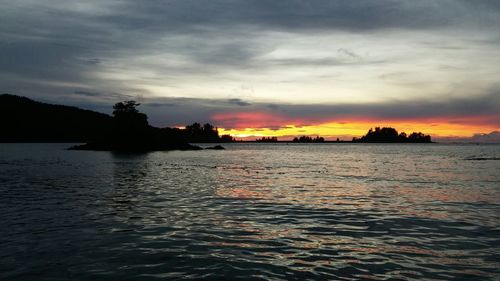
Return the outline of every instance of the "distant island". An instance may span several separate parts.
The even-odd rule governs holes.
[[[290,141],[280,141],[277,136],[263,137],[255,140],[255,142],[268,143],[332,143],[432,143],[431,136],[418,132],[414,132],[408,135],[404,132],[399,133],[395,128],[389,127],[375,127],[375,129],[371,128],[365,135],[359,138],[355,137],[350,141],[343,141],[338,138],[334,141],[326,141],[323,137],[315,136],[317,137],[305,136],[295,137]]]
[[[292,142],[305,143],[318,143],[325,142],[325,139],[322,137],[317,136],[317,137],[314,138],[309,136],[302,136],[300,137],[295,137],[292,141]]]
[[[305,136],[295,137],[291,140],[279,140],[277,136],[263,137],[259,138],[254,141],[242,141],[245,142],[272,143],[432,143],[431,136],[418,132],[414,132],[408,135],[404,132],[399,133],[395,128],[389,127],[377,127],[370,129],[363,137],[355,137],[351,140],[341,140],[338,138],[335,140],[326,140],[322,137],[316,136],[317,137]]]
[[[369,129],[366,135],[365,135],[360,138],[353,138],[352,142],[369,143],[432,143],[431,137],[430,135],[426,135],[420,132],[414,132],[408,135],[404,132],[399,133],[396,129],[389,127],[375,127],[375,129]]]
[[[195,123],[184,128],[159,128],[149,125],[147,116],[143,113],[139,112],[137,108],[140,104],[134,101],[125,101],[114,104],[112,116],[105,114],[69,106],[55,105],[38,102],[27,98],[3,93],[0,97],[0,142],[75,142],[84,144],[73,147],[73,149],[86,150],[148,151],[161,150],[197,150],[202,148],[191,144],[196,143],[220,143],[243,142],[228,135],[219,135],[217,128],[210,124]],[[408,135],[404,132],[400,133],[395,129],[390,127],[376,127],[360,138],[354,138],[350,141],[328,141],[321,137],[301,136],[289,141],[282,141],[274,136],[244,142],[279,143],[283,142],[292,143],[423,143],[432,143],[431,137],[420,132],[415,132]],[[224,149],[219,146],[215,146],[211,149]]]

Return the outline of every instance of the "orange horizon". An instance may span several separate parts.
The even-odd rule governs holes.
[[[350,140],[354,137],[359,137],[365,135],[370,128],[381,127],[393,127],[399,132],[404,132],[408,134],[415,132],[420,132],[431,135],[432,138],[464,138],[471,137],[475,134],[482,134],[500,130],[500,127],[486,124],[470,124],[426,122],[395,121],[347,122],[330,122],[314,125],[310,125],[300,126],[291,124],[283,125],[278,128],[260,127],[228,128],[218,127],[219,133],[222,135],[228,134],[238,139],[245,140],[250,140],[263,137],[269,137],[274,136],[281,140],[290,140],[297,136],[321,136],[328,140],[335,140],[338,138],[341,140]]]
[[[298,118],[267,112],[221,112],[213,115],[211,119],[218,125],[220,134],[228,134],[240,139],[248,139],[274,136],[284,140],[291,139],[296,136],[321,136],[328,140],[336,140],[336,138],[347,140],[365,135],[370,128],[379,127],[392,127],[401,132],[409,134],[413,132],[421,132],[435,138],[464,138],[471,137],[475,134],[483,134],[495,131],[500,131],[500,125],[495,121],[500,119],[500,116],[491,116],[478,114],[470,116],[434,116],[414,118],[380,118],[369,116],[346,115],[331,117],[304,117]]]

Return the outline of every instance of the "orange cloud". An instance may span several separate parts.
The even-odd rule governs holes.
[[[215,121],[216,123],[228,128],[269,128],[280,127],[284,124],[291,121],[283,116],[275,114],[260,112],[229,112],[225,113],[219,113],[212,116],[211,119]]]

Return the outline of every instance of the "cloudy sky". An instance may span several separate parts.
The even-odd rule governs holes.
[[[226,132],[239,136],[268,135],[289,136],[299,134],[319,134],[331,137],[349,138],[364,133],[370,126],[389,125],[405,131],[421,130],[437,137],[478,137],[500,130],[500,0],[429,0],[409,1],[378,0],[364,1],[290,0],[284,1],[192,0],[164,1],[106,0],[0,0],[0,91],[29,97],[41,101],[77,106],[109,113],[113,103],[127,99],[135,99],[142,102],[141,110],[149,115],[150,123],[157,126],[179,126],[194,122],[212,122]]]

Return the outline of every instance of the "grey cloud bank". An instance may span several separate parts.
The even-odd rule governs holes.
[[[411,120],[428,120],[432,123],[444,119],[465,124],[481,124],[496,125],[500,124],[500,96],[497,91],[478,98],[457,98],[449,100],[433,101],[422,100],[404,101],[394,101],[383,103],[361,104],[293,104],[287,103],[273,104],[257,102],[252,103],[239,99],[222,100],[218,99],[178,98],[142,98],[142,110],[149,114],[152,124],[159,126],[167,126],[184,125],[194,122],[210,121],[225,128],[236,128],[237,124],[230,121],[222,123],[212,119],[214,115],[222,113],[264,113],[270,116],[277,116],[280,120],[270,120],[266,127],[275,126],[281,122],[294,122],[298,125],[315,125],[330,122],[345,122],[351,120]],[[109,112],[112,104],[108,103],[96,107],[89,103],[83,103],[78,105],[90,109]],[[97,93],[85,93],[92,96]]]
[[[144,100],[144,107],[154,124],[184,124],[209,118],[215,113],[240,110],[271,111],[306,122],[317,122],[338,116],[363,114],[378,118],[414,118],[492,115],[491,122],[498,125],[498,91],[494,90],[500,83],[500,3],[496,1],[462,1],[456,0],[428,1],[202,1],[132,1],[127,0],[87,1],[36,0],[13,1],[0,0],[0,91],[26,96],[45,101],[79,105],[105,111],[104,106],[129,98]]]

